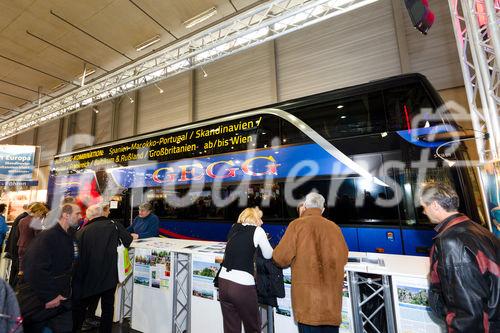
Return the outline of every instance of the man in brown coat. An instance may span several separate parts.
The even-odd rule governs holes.
[[[290,223],[283,237],[273,253],[273,259],[278,266],[285,267],[291,266],[292,276],[292,306],[295,318],[299,327],[299,332],[337,332],[341,323],[342,293],[344,274],[344,267],[347,262],[348,254],[348,249],[340,229],[335,223],[321,216],[324,210],[325,199],[319,193],[308,193],[304,203],[305,211],[300,217]]]

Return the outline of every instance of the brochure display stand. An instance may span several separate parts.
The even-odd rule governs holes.
[[[217,290],[213,285],[213,279],[218,269],[224,253],[225,243],[181,240],[161,238],[152,238],[145,240],[134,241],[131,246],[135,249],[134,262],[132,308],[132,328],[145,333],[167,331],[178,333],[187,332],[223,332],[223,324]],[[428,258],[420,257],[350,252],[349,261],[345,268],[346,278],[344,285],[341,332],[346,333],[362,332],[366,330],[396,332],[425,332],[434,333],[445,332],[441,323],[431,316],[427,301],[427,288]],[[293,315],[291,304],[291,269],[284,269],[285,298],[278,300],[278,306],[263,323],[269,322],[274,325],[266,325],[263,332],[293,333],[298,331]],[[367,306],[372,300],[378,300],[377,306]],[[375,318],[385,318],[382,323]],[[385,311],[385,316],[379,315]]]
[[[172,309],[173,297],[171,277],[171,266],[172,254],[168,244],[164,244],[160,241],[156,240],[149,242],[134,242],[134,268],[132,280],[133,288],[131,328],[143,332],[155,332],[164,331],[159,328],[171,327],[172,323]]]

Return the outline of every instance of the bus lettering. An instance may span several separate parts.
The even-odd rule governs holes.
[[[235,166],[233,161],[218,161],[220,162],[215,162],[209,165],[206,170],[206,174],[210,177],[214,179],[223,179],[233,177],[235,177],[237,168],[227,168],[224,170],[228,172],[224,175],[219,175],[214,173],[213,170],[216,165],[223,164],[227,164],[231,166]]]
[[[235,145],[248,143],[252,142],[252,136],[234,136],[236,137],[232,137],[229,139],[232,145]]]
[[[165,174],[165,179],[162,180],[159,176],[160,171],[164,170],[167,172],[172,172],[174,171],[173,168],[169,167],[164,167],[155,170],[152,176],[153,181],[157,183],[175,182],[175,174]]]
[[[180,181],[184,181],[199,180],[203,179],[203,167],[201,164],[197,163],[198,164],[187,165],[183,165],[179,167],[181,170],[181,177],[177,180]],[[196,169],[201,169],[201,171],[197,176],[196,174]],[[193,176],[192,178],[188,178],[188,174]],[[187,168],[191,168],[190,170]]]
[[[252,176],[256,176],[273,175],[277,175],[277,168],[279,165],[275,163],[275,159],[271,156],[259,156],[248,159],[241,166],[242,171],[246,174]],[[252,170],[252,162],[259,159],[264,159],[272,162],[273,163],[267,165],[267,171],[263,172],[256,172]]]

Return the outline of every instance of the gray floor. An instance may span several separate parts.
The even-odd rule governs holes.
[[[141,333],[141,332],[131,329],[129,324],[128,321],[124,321],[124,323],[120,325],[119,323],[114,323],[113,325],[112,332],[110,333]],[[99,332],[98,329],[94,329],[94,330],[87,331],[85,332],[92,333],[97,333]]]

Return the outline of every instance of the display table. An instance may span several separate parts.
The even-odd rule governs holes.
[[[217,290],[213,285],[213,278],[218,269],[224,253],[225,243],[182,240],[162,238],[153,238],[132,242],[135,253],[134,258],[132,317],[131,328],[145,333],[154,332],[223,332],[223,325]],[[375,320],[381,311],[385,311],[386,320],[382,326],[387,328],[388,332],[420,332],[445,332],[441,323],[433,318],[426,302],[428,285],[427,278],[429,258],[369,253],[349,252],[349,261],[345,268],[346,278],[344,286],[341,332],[363,332],[365,328],[376,327],[381,324]],[[287,268],[284,272],[286,297],[278,300],[278,306],[271,317],[274,323],[267,332],[289,333],[298,331],[291,306],[291,272]],[[375,308],[366,305],[377,299],[381,305]]]

